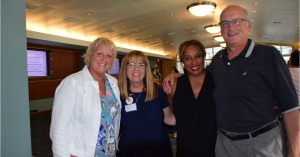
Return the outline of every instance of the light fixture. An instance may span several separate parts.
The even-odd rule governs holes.
[[[220,32],[221,28],[220,28],[219,24],[214,24],[206,26],[204,28],[208,33],[212,33],[211,34]]]
[[[226,43],[224,42],[218,44],[220,45],[220,46],[224,48],[226,47]]]
[[[203,1],[201,2],[196,2],[191,4],[186,7],[186,8],[192,15],[197,16],[203,16],[207,15],[213,11],[216,7],[216,3],[209,1]]]
[[[219,42],[224,42],[224,38],[220,35],[215,35],[217,36],[213,36],[214,39]]]

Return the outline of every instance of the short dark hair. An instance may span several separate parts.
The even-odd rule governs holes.
[[[180,59],[182,62],[183,55],[185,48],[192,45],[198,47],[203,55],[204,59],[206,55],[206,53],[205,48],[203,44],[199,41],[194,39],[190,40],[189,40],[182,43],[179,47],[179,53],[178,51]]]
[[[299,50],[296,50],[292,52],[290,56],[290,64],[293,66],[295,66],[299,67]]]

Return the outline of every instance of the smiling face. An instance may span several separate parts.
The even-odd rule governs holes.
[[[129,80],[129,81],[131,84],[134,83],[143,83],[143,79],[145,78],[145,64],[142,60],[141,58],[130,58],[128,62],[126,66],[127,66],[127,76]]]
[[[236,6],[230,6],[223,10],[222,15],[221,13],[220,19],[221,33],[225,41],[227,46],[242,44],[246,43],[249,37],[249,34],[251,30],[251,22],[246,19],[247,13],[243,8]],[[227,25],[222,25],[223,22],[224,24],[224,20]]]
[[[202,71],[203,73],[204,67],[204,57],[203,52],[201,52],[200,48],[195,45],[188,45],[184,50],[182,58],[182,61],[184,65],[184,67],[188,74],[193,75],[199,75]]]
[[[108,70],[108,69],[112,67],[114,59],[114,55],[113,52],[110,47],[103,45],[98,45],[94,50],[94,51],[91,56],[90,61],[89,71],[90,71],[95,80],[97,80],[98,77],[104,77],[104,75]]]

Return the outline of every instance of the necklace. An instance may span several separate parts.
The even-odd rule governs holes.
[[[137,103],[140,96],[141,96],[142,92],[138,93],[140,94],[132,93],[131,94],[134,98],[135,99],[135,103]]]
[[[143,92],[143,84],[142,83],[140,84],[133,84],[130,86],[130,90],[131,92],[130,96],[134,97],[135,101],[134,99],[134,102],[137,103],[139,98]]]

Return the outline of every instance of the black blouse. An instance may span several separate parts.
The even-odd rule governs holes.
[[[200,92],[197,98],[195,98],[193,92],[188,76],[185,74],[177,79],[177,85],[176,90],[174,94],[173,101],[173,108],[176,119],[177,141],[177,148],[176,157],[192,157],[196,156],[207,157],[214,157],[215,155],[214,151],[217,133],[216,121],[215,106],[213,99],[213,91],[214,85],[212,77],[210,73],[206,71],[206,74],[203,85]]]

